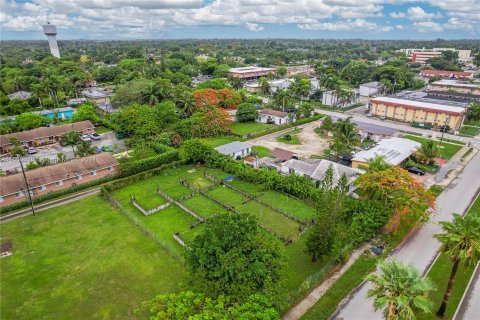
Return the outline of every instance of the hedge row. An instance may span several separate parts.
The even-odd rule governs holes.
[[[80,184],[61,190],[49,193],[41,196],[33,197],[33,203],[36,204],[64,196],[83,190],[99,185],[103,183],[111,181],[117,178],[120,175],[116,174],[110,176]],[[0,208],[0,215],[4,215],[4,214],[30,206],[29,200],[19,202]]]
[[[129,176],[158,167],[165,164],[173,162],[179,160],[179,154],[177,150],[173,150],[155,156],[140,160],[132,162],[126,162],[120,164],[120,172],[121,177],[125,177]]]

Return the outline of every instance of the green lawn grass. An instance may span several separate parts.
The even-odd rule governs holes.
[[[95,132],[99,134],[107,133],[108,132],[112,132],[112,130],[104,126],[97,126],[99,127],[95,127]]]
[[[217,147],[222,145],[227,144],[234,141],[236,141],[239,139],[232,136],[226,136],[224,137],[218,137],[202,138],[201,141],[211,146],[212,147]]]
[[[455,155],[462,147],[463,146],[459,145],[452,144],[448,142],[443,141],[442,145],[440,147],[439,152],[439,156],[440,158],[449,159]],[[429,139],[412,135],[405,135],[404,138],[419,142],[423,144],[432,139]],[[434,140],[435,144],[435,145],[439,146],[440,142]]]
[[[268,129],[276,125],[271,124],[268,124],[255,122],[234,122],[230,127],[232,132],[239,135],[245,135]]]
[[[261,158],[266,157],[270,157],[271,155],[271,150],[265,147],[259,146],[252,146],[252,151],[257,153],[258,157]]]
[[[438,185],[433,185],[429,188],[429,192],[430,191],[437,197],[441,194],[444,188],[442,186]]]
[[[308,205],[285,194],[280,193],[275,191],[270,190],[260,195],[259,199],[275,207],[283,210],[289,213],[293,216],[303,221],[311,220],[316,214],[316,209]]]
[[[134,310],[139,307],[142,301],[150,299],[157,294],[178,291],[187,279],[183,263],[175,259],[142,232],[124,216],[114,210],[106,200],[99,196],[94,196],[44,211],[34,216],[28,216],[3,224],[0,231],[2,242],[13,242],[13,255],[0,259],[2,282],[0,293],[2,303],[1,312],[1,319],[135,319]]]
[[[477,135],[480,130],[480,128],[478,127],[465,125],[460,129],[460,133],[464,135],[473,136]]]
[[[210,200],[206,197],[200,194],[195,195],[195,196],[181,202],[183,205],[192,210],[200,216],[205,219],[210,217],[214,215],[226,212],[226,209],[220,205]]]
[[[277,141],[280,142],[288,144],[295,145],[301,144],[301,142],[299,138],[298,139],[298,134],[302,129],[300,128],[298,129],[296,129],[289,131],[286,132],[276,138]],[[289,140],[285,139],[285,135],[289,135],[291,136],[291,140]]]

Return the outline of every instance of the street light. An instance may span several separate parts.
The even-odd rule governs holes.
[[[32,211],[32,214],[35,215],[35,211],[34,207],[33,200],[30,189],[25,172],[21,158],[19,154],[17,154],[18,161],[19,161],[24,179],[27,189],[29,199]]]

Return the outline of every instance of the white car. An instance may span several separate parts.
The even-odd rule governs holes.
[[[33,154],[37,153],[37,150],[33,147],[28,147],[27,152],[29,154]]]
[[[85,134],[81,136],[81,139],[82,141],[91,142],[92,140],[88,134]]]

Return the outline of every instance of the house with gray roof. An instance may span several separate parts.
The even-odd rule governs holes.
[[[32,95],[32,93],[30,92],[23,91],[19,91],[8,95],[8,98],[11,99],[27,99],[31,97]]]
[[[251,145],[247,143],[238,141],[234,141],[234,142],[229,143],[215,148],[218,152],[224,155],[230,156],[233,158],[238,160],[247,156],[251,153]]]
[[[281,164],[281,174],[295,174],[301,176],[306,176],[315,181],[315,185],[319,187],[324,179],[328,169],[332,166],[333,172],[333,185],[337,185],[342,175],[346,175],[349,194],[355,190],[354,182],[358,176],[364,173],[363,170],[352,168],[330,161],[323,159],[311,159],[301,160],[291,159]]]

